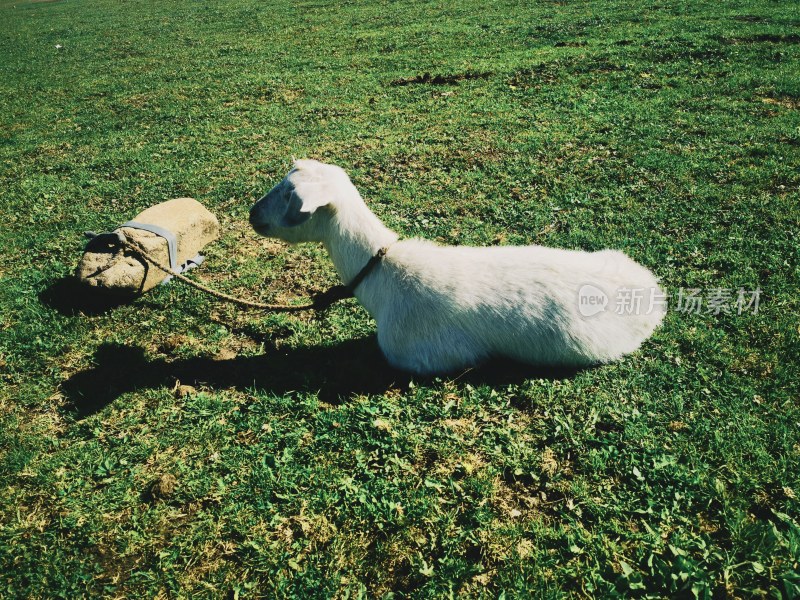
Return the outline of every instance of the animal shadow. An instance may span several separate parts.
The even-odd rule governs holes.
[[[371,337],[349,341],[334,345],[290,350],[268,350],[265,354],[220,360],[210,357],[193,357],[184,359],[148,358],[143,348],[117,344],[104,344],[98,348],[91,368],[74,374],[62,383],[61,389],[79,419],[94,414],[127,392],[171,385],[177,380],[184,384],[220,389],[235,388],[243,391],[256,389],[278,394],[301,391],[319,393],[321,400],[332,401],[346,395],[381,393],[394,386],[407,385],[408,376],[391,368],[381,356],[375,338]]]
[[[164,387],[179,381],[183,384],[219,389],[234,388],[244,391],[256,389],[280,395],[292,392],[314,392],[325,402],[338,403],[354,395],[383,393],[390,389],[407,389],[412,381],[425,384],[435,383],[435,379],[414,376],[391,367],[384,359],[374,335],[331,345],[287,350],[269,349],[265,354],[220,360],[210,357],[195,357],[184,359],[148,358],[143,348],[116,344],[105,344],[99,347],[94,358],[94,366],[71,376],[61,384],[61,389],[71,406],[70,411],[79,419],[97,413],[124,393],[142,389]],[[476,369],[472,369],[448,378],[462,383],[497,385],[521,382],[529,378],[559,379],[572,376],[577,371],[544,369],[503,361],[497,361]]]

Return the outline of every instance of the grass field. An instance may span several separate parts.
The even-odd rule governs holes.
[[[0,2],[0,597],[449,597],[800,597],[800,6],[792,0],[501,2],[219,0]],[[448,378],[417,380],[389,369],[379,355],[370,318],[353,300],[320,315],[265,314],[222,305],[182,285],[163,286],[132,303],[113,306],[74,288],[69,278],[83,250],[83,230],[109,230],[153,203],[193,195],[218,215],[224,230],[193,277],[231,293],[273,302],[303,298],[335,282],[334,270],[320,246],[287,247],[256,237],[246,225],[249,205],[288,171],[292,156],[317,158],[344,166],[376,214],[404,235],[475,245],[534,243],[563,248],[619,248],[655,272],[672,295],[698,288],[700,312],[681,311],[673,302],[664,324],[640,351],[619,363],[570,375],[497,365]],[[734,309],[738,291],[758,291],[760,305]],[[712,296],[726,301],[716,315]]]

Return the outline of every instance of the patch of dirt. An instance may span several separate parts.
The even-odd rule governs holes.
[[[761,102],[767,104],[773,105],[795,110],[800,109],[800,100],[785,98],[780,99],[778,98],[765,97],[761,98]]]
[[[542,453],[541,464],[542,471],[546,474],[551,477],[558,472],[558,463],[556,459],[555,454],[551,448],[545,448]]]
[[[163,339],[156,347],[157,351],[164,354],[171,355],[183,347],[190,347],[194,348],[198,346],[198,340],[185,334],[172,334]]]
[[[169,499],[174,493],[178,483],[176,477],[169,472],[160,476],[148,484],[144,494],[147,499],[152,502]]]
[[[469,72],[457,74],[437,74],[433,75],[428,72],[422,74],[410,77],[396,79],[390,82],[390,86],[402,86],[422,84],[425,85],[457,85],[460,81],[470,80],[487,79],[494,74],[490,72]]]
[[[772,22],[771,18],[755,15],[739,15],[732,17],[732,19],[739,22],[754,23],[761,23]]]
[[[215,360],[222,361],[226,361],[231,360],[237,357],[237,352],[229,348],[222,348],[214,357]]]
[[[495,492],[490,502],[504,520],[508,519],[515,520],[520,519],[525,521],[542,517],[541,506],[547,500],[540,497],[540,491],[534,486],[528,486],[519,482],[510,484],[498,477],[494,482]]]
[[[719,41],[726,44],[734,45],[756,43],[787,44],[800,44],[800,34],[758,34],[747,37],[719,37]]]
[[[176,398],[184,398],[192,396],[197,394],[197,390],[194,386],[180,384],[180,382],[176,382],[176,385],[173,393]]]
[[[275,530],[274,536],[288,547],[292,547],[295,541],[302,540],[308,543],[299,545],[304,546],[299,555],[301,557],[315,548],[322,547],[332,540],[338,531],[334,523],[330,522],[323,514],[307,514],[302,510],[300,514],[291,516],[282,520]]]
[[[122,99],[122,103],[133,108],[142,109],[150,107],[152,98],[149,94],[134,94]]]
[[[479,433],[479,429],[474,420],[470,420],[465,418],[459,419],[445,419],[443,422],[444,426],[461,436],[470,435],[476,435]]]

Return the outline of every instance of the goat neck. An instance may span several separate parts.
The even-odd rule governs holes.
[[[352,193],[332,203],[332,216],[325,236],[324,244],[343,283],[347,285],[382,247],[387,247],[397,241],[399,236],[388,228],[371,212],[355,189]]]

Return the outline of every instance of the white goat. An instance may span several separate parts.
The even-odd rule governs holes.
[[[617,250],[587,252],[531,246],[517,247],[445,247],[420,239],[401,240],[370,211],[343,169],[311,160],[298,160],[286,177],[252,207],[249,221],[259,234],[292,242],[323,242],[343,283],[352,282],[382,247],[388,252],[355,287],[355,295],[376,322],[379,345],[391,366],[421,374],[446,373],[478,364],[490,358],[503,357],[538,365],[586,366],[611,361],[636,350],[658,325],[664,314],[664,297],[653,274]],[[609,298],[618,300],[616,307],[609,306]]]

